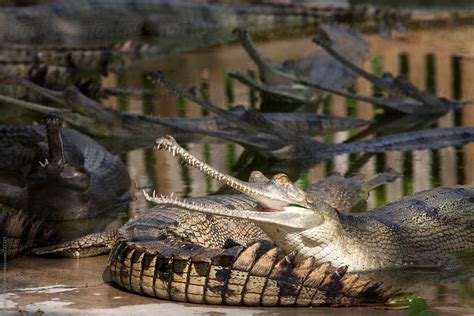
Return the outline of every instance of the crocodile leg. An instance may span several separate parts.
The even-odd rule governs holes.
[[[64,242],[56,245],[32,249],[32,253],[36,255],[58,256],[70,258],[82,258],[96,256],[108,253],[119,236],[118,230],[111,230],[103,232],[90,234],[71,241]]]

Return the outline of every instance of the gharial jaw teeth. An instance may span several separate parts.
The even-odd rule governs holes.
[[[181,199],[177,198],[179,197],[174,196],[174,191],[170,196],[166,196],[162,194],[158,197],[155,190],[153,192],[151,197],[144,189],[143,193],[147,201],[156,204],[171,204],[185,209],[198,210],[204,210],[206,205],[198,203],[194,201],[190,202],[186,199],[185,198]]]
[[[228,179],[223,175],[217,171],[213,170],[208,166],[204,164],[180,147],[176,142],[171,136],[168,136],[163,138],[156,140],[155,145],[156,149],[161,150],[165,150],[172,153],[174,156],[178,155],[184,163],[194,167],[201,171],[205,174],[212,177],[218,181],[236,189],[245,194],[253,196],[259,196],[266,197],[266,196],[257,191],[243,185],[232,180]]]

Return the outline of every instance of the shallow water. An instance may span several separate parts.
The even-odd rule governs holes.
[[[272,314],[377,314],[387,312],[371,308],[323,309],[277,309],[213,307],[171,303],[143,297],[122,291],[103,281],[102,274],[107,257],[80,260],[29,258],[21,258],[5,264],[3,274],[3,293],[0,299],[0,305],[15,313],[19,309],[34,311],[38,309],[59,314],[86,312],[92,314],[125,314],[149,312],[158,309],[168,314],[235,314],[239,315]],[[443,96],[464,99],[474,99],[474,29],[465,27],[421,32],[410,32],[404,40],[385,40],[373,35],[368,36],[372,52],[364,67],[377,73],[385,71],[406,73],[414,84],[434,91]],[[172,80],[188,86],[202,87],[206,82],[210,101],[225,107],[239,103],[248,104],[253,97],[244,86],[234,82],[229,89],[226,71],[256,69],[239,45],[227,45],[219,47],[150,60],[118,75],[111,75],[103,80],[103,84],[112,86],[149,87],[144,75],[151,70],[160,69]],[[370,209],[411,193],[441,185],[474,184],[474,143],[463,147],[407,153],[395,152],[376,155],[359,171],[370,177],[388,166],[402,172],[404,177],[374,191],[367,200]],[[187,196],[200,196],[215,192],[221,187],[214,181],[207,179],[199,172],[180,165],[170,154],[149,149],[137,149],[121,154],[127,164],[131,178],[136,182],[137,188],[155,188],[159,193],[168,194],[172,192]],[[473,278],[461,281],[437,286],[422,287],[417,293],[440,313],[473,314],[474,300]],[[179,104],[176,97],[157,87],[157,94],[151,98],[111,98],[105,102],[117,108],[166,116],[182,116],[195,117],[203,114],[199,107],[191,103]],[[242,148],[233,144],[214,140],[208,143],[189,143],[186,148],[193,154],[220,170],[245,178],[249,171],[232,169],[243,152]],[[135,199],[128,209],[110,213],[98,220],[84,221],[85,226],[78,229],[78,223],[65,223],[69,237],[90,231],[120,227],[126,220],[150,207],[138,191]],[[333,171],[347,172],[358,158],[354,155],[342,155],[305,170],[277,167],[275,171],[285,171],[302,186],[322,178]],[[317,49],[308,37],[260,43],[258,46],[265,55],[277,61],[292,58],[300,58],[304,54]],[[371,105],[347,101],[342,98],[332,97],[326,102],[323,113],[371,119],[377,112]],[[440,127],[459,126],[474,126],[474,105],[439,119],[436,125]],[[374,92],[370,84],[359,78],[354,85],[354,91],[370,95]],[[325,141],[340,142],[353,135],[356,131],[347,131],[324,139]],[[267,168],[270,162],[262,160],[256,169]],[[391,311],[395,314],[405,313]]]

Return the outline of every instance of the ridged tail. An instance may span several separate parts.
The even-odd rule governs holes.
[[[168,248],[152,251],[145,245],[138,245],[119,238],[109,257],[109,267],[112,279],[116,284],[133,292],[162,299],[185,302],[226,305],[269,306],[290,306],[353,305],[383,302],[397,291],[385,289],[378,283],[371,280],[362,280],[357,274],[346,275],[347,266],[336,269],[329,264],[315,265],[313,258],[309,258],[298,264],[294,263],[295,253],[284,256],[280,250],[258,242],[246,248],[234,247],[227,249],[213,249],[197,247],[172,251]]]

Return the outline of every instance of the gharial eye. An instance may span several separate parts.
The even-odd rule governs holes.
[[[250,178],[261,178],[263,177],[263,173],[259,171],[252,171],[250,175]]]
[[[285,174],[281,173],[276,175],[273,178],[274,181],[279,184],[286,185],[292,182],[290,181],[289,177]]]

